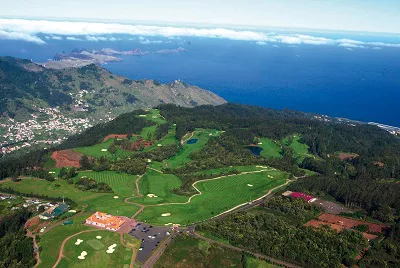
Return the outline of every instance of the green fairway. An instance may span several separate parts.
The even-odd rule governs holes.
[[[80,206],[87,205],[87,211],[100,211],[109,213],[114,215],[131,217],[139,208],[136,206],[131,204],[125,203],[123,197],[119,197],[114,200],[115,193],[99,193],[88,191],[82,191],[78,189],[73,185],[69,184],[63,180],[58,180],[51,182],[40,179],[31,179],[27,178],[18,183],[10,181],[2,183],[2,187],[9,187],[23,193],[34,193],[51,197],[67,197],[75,201]]]
[[[179,152],[174,156],[169,159],[168,159],[163,162],[166,167],[171,168],[175,168],[180,167],[189,162],[190,162],[190,158],[189,157],[191,153],[201,150],[212,136],[217,136],[221,133],[215,130],[201,129],[196,129],[192,138],[190,139],[197,139],[197,142],[193,144],[189,144],[185,142],[181,151]]]
[[[148,147],[143,150],[144,152],[153,150],[161,146],[165,146],[178,143],[177,142],[177,140],[175,136],[176,132],[176,127],[175,126],[171,127],[170,126],[168,134],[160,139],[160,140]]]
[[[149,109],[144,111],[146,111],[146,114],[140,115],[137,116],[153,122],[157,124],[163,124],[168,122],[160,115],[160,111],[157,109]]]
[[[164,224],[173,223],[185,225],[212,217],[240,204],[253,200],[265,194],[270,189],[280,185],[286,181],[288,174],[277,170],[250,174],[245,174],[226,177],[216,180],[198,182],[196,186],[202,193],[202,195],[198,195],[192,198],[190,203],[186,204],[175,204],[159,206],[150,206],[145,208],[137,217],[139,220],[146,221],[150,223],[164,225]],[[162,216],[162,214],[166,215],[171,214],[168,216]],[[269,174],[273,178],[268,177]]]
[[[132,199],[130,200],[142,204],[157,204],[171,202],[186,202],[189,197],[174,194],[171,190],[175,188],[179,188],[182,182],[177,176],[170,174],[163,174],[153,170],[148,169],[145,175],[140,179],[139,184],[139,188],[142,195],[143,193],[143,197],[136,199]],[[154,195],[157,197],[150,197],[146,195]]]
[[[217,176],[221,174],[221,173],[225,173],[234,171],[245,172],[257,171],[267,169],[272,169],[271,167],[263,166],[234,166],[230,167],[224,167],[216,169],[207,170],[201,171],[199,171],[193,174],[199,175],[203,175],[201,174],[208,175],[212,175]]]
[[[306,157],[310,157],[315,158],[317,157],[313,155],[308,152],[309,146],[306,144],[301,142],[301,136],[295,134],[285,138],[282,141],[283,144],[292,148],[295,154],[294,157],[296,157],[298,163],[301,163],[304,159]]]
[[[41,248],[40,255],[41,261],[38,267],[41,268],[47,268],[53,266],[57,260],[60,248],[63,240],[69,236],[82,231],[91,229],[81,223],[91,214],[86,213],[74,217],[74,221],[72,225],[61,225],[57,226],[45,233],[40,236],[40,240],[39,245],[42,249]]]
[[[79,172],[77,178],[76,176],[75,181],[81,177],[86,176],[95,180],[98,182],[103,182],[108,184],[113,190],[115,194],[121,197],[128,197],[133,196],[136,192],[136,188],[135,181],[138,176],[136,175],[132,175],[123,173],[119,173],[112,171],[104,171],[102,172]]]
[[[123,267],[126,265],[129,267],[132,255],[132,249],[123,247],[120,241],[119,234],[114,232],[99,230],[80,234],[68,240],[63,251],[64,257],[58,266],[59,268],[67,267],[79,267],[83,268],[100,267]],[[112,253],[107,253],[108,247],[116,243],[115,251]],[[84,250],[87,254],[83,260],[78,258]],[[84,240],[79,245],[75,245],[78,239]],[[96,236],[101,236],[101,239],[97,239]]]
[[[281,156],[282,158],[280,145],[270,139],[266,138],[260,138],[258,146],[261,147],[263,149],[260,154],[263,157],[267,158],[271,157],[275,157],[280,158]]]
[[[93,145],[93,146],[74,148],[73,150],[88,156],[98,158],[102,156],[106,156],[110,158],[122,158],[131,156],[134,152],[127,151],[120,149],[117,145],[117,149],[115,154],[114,155],[109,152],[108,151],[109,146],[113,143],[113,139],[110,139],[105,142]],[[106,151],[103,150],[108,150]]]

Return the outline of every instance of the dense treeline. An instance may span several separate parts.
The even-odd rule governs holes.
[[[86,177],[80,177],[75,183],[76,187],[81,190],[88,191],[93,191],[107,193],[112,193],[113,191],[111,187],[107,184],[103,182],[97,182],[96,180]]]
[[[360,251],[369,244],[360,233],[352,231],[346,230],[338,234],[337,232],[329,228],[323,228],[317,229],[310,227],[292,225],[280,217],[274,215],[269,213],[259,213],[253,214],[246,212],[240,212],[217,220],[202,224],[197,229],[209,235],[223,239],[228,240],[230,244],[277,258],[308,267],[342,267],[343,264],[349,266],[355,263],[354,256]]]
[[[276,197],[265,200],[263,205],[266,209],[274,211],[276,213],[283,215],[292,223],[303,224],[313,218],[322,211],[322,207],[312,204],[308,204],[305,200],[301,199],[296,199],[280,197]]]
[[[400,219],[391,229],[387,235],[388,238],[385,239],[381,242],[374,242],[368,251],[364,254],[363,258],[359,261],[358,265],[361,267],[381,268],[384,267],[400,267]]]
[[[364,208],[372,216],[384,222],[393,223],[395,215],[400,215],[400,184],[392,183],[379,182],[372,180],[357,180],[345,179],[332,176],[331,177],[321,176],[314,176],[299,180],[289,186],[289,189],[296,191],[309,192],[309,193],[318,195],[321,193],[326,193],[332,196],[337,200],[342,202],[347,205]]]
[[[31,215],[29,211],[25,209],[21,209],[5,216],[0,219],[0,248],[1,252],[0,257],[0,267],[18,268],[23,267],[33,267],[35,263],[33,248],[33,243],[32,239],[26,236],[24,225]]]

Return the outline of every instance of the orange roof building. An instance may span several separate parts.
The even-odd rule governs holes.
[[[86,220],[86,224],[93,225],[99,227],[105,228],[105,229],[113,231],[117,231],[125,222],[125,220],[115,216],[113,216],[109,214],[101,212],[96,212],[88,218]]]

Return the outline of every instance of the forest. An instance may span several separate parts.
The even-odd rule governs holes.
[[[337,232],[329,228],[323,228],[317,229],[310,227],[306,227],[301,224],[305,219],[297,218],[301,215],[313,215],[314,208],[301,201],[288,199],[284,200],[280,199],[276,199],[265,204],[268,209],[264,211],[255,211],[239,212],[217,220],[204,223],[195,229],[209,236],[225,240],[235,246],[240,247],[306,267],[342,267],[342,265],[350,266],[355,264],[355,256],[368,245],[367,241],[360,233],[352,231],[346,230],[338,234]],[[292,216],[296,216],[296,220],[294,222]]]
[[[24,225],[31,216],[31,214],[27,209],[22,209],[16,211],[1,218],[0,219],[0,248],[1,252],[0,257],[0,267],[18,268],[23,267],[33,267],[36,262],[34,258],[33,245],[32,239],[26,236]]]

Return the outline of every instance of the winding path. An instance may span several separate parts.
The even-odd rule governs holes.
[[[29,230],[28,225],[29,220],[25,223],[24,227],[26,231],[26,236],[32,238],[33,242],[34,254],[36,261],[36,263],[34,267],[37,267],[40,263],[41,262],[39,252],[39,247],[36,240],[36,236]]]

